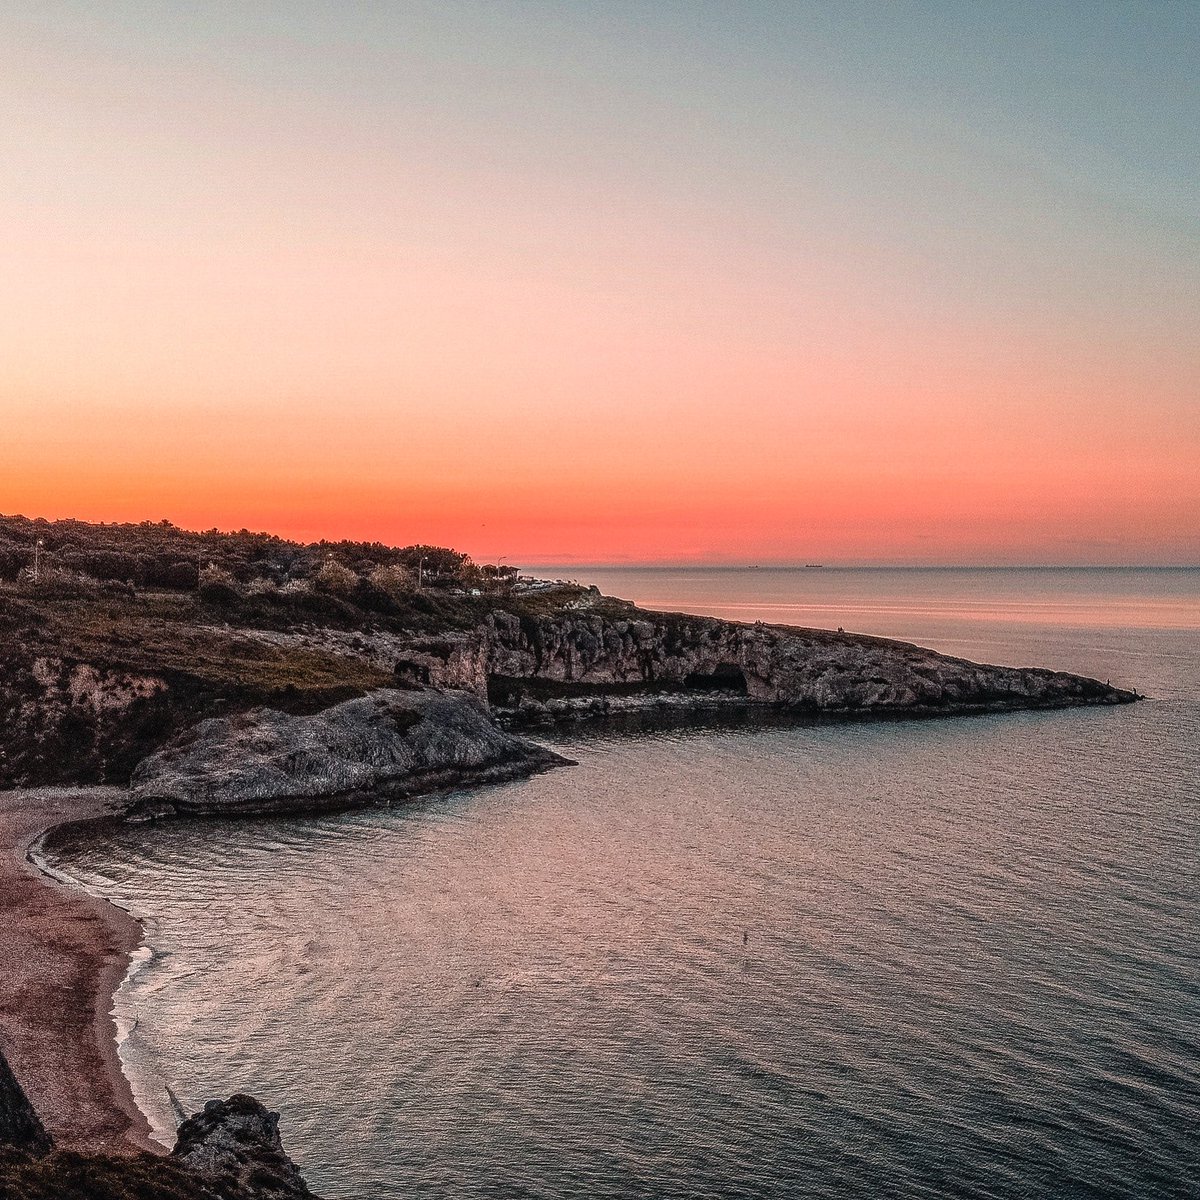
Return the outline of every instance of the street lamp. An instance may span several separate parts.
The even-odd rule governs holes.
[[[38,538],[35,543],[34,566],[33,573],[34,583],[38,582],[40,578],[40,555],[44,542],[42,538]]]

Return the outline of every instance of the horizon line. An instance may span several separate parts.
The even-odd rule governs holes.
[[[947,571],[962,570],[995,570],[1095,571],[1112,570],[1185,571],[1200,570],[1200,563],[1124,562],[1077,563],[1031,562],[999,563],[888,561],[815,561],[815,556],[807,560],[751,562],[680,560],[583,560],[559,559],[540,555],[529,559],[517,569],[528,570],[551,568],[558,570],[710,571],[899,570]],[[12,520],[51,525],[70,522],[98,526],[143,526],[166,525],[186,534],[232,536],[243,535],[274,537],[300,545],[316,545],[341,541],[401,548],[402,543],[384,541],[378,538],[324,537],[307,542],[299,538],[265,529],[224,529],[214,526],[205,529],[189,528],[169,518],[143,518],[139,520],[99,520],[82,517],[63,517],[27,516],[22,513],[0,513],[0,520]],[[497,560],[497,554],[467,555],[477,564],[486,565]],[[524,555],[503,553],[498,558],[515,566]],[[402,545],[424,544],[418,541]]]
[[[869,570],[986,571],[1026,570],[1063,571],[1138,570],[1189,571],[1200,570],[1200,563],[945,563],[896,562],[764,563],[693,562],[603,561],[574,562],[550,561],[531,561],[525,569],[543,569],[657,571],[673,570],[690,571],[723,571],[736,572],[755,571]],[[492,560],[484,558],[484,564]]]

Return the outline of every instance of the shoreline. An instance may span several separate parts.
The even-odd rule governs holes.
[[[157,1140],[151,1118],[139,1106],[120,1057],[120,1034],[115,1011],[115,995],[136,965],[135,952],[145,944],[143,926],[129,911],[91,892],[40,859],[56,845],[83,835],[88,828],[129,819],[130,790],[105,785],[49,786],[0,790],[0,905],[9,923],[8,937],[0,941],[0,1049],[58,1149],[87,1154],[167,1156],[171,1146]],[[385,790],[335,795],[327,805],[293,796],[285,804],[227,814],[237,819],[350,810],[443,792],[506,782],[571,762],[548,752],[534,764],[501,763],[470,772],[426,772],[412,786],[389,797]],[[198,819],[221,814],[180,812],[175,819]]]
[[[132,968],[134,954],[144,943],[144,928],[133,915],[37,860],[57,842],[81,835],[88,828],[130,816],[129,790],[113,786],[48,786],[0,791],[0,899],[10,930],[0,946],[0,1048],[59,1148],[85,1153],[166,1155],[121,1063],[114,998]],[[1078,704],[963,706],[958,710],[810,714],[781,713],[775,706],[748,704],[743,697],[709,697],[684,704],[661,704],[662,697],[604,697],[597,713],[595,697],[578,709],[568,701],[554,719],[532,724],[565,727],[626,721],[694,725],[703,711],[710,719],[743,722],[757,717],[771,724],[855,723],[865,720],[925,719],[1090,706]],[[297,797],[226,814],[242,818],[351,809],[388,801],[383,793],[345,793],[319,801]],[[391,799],[499,782],[547,769],[547,763],[515,772],[512,763],[448,779],[432,771]],[[180,811],[178,817],[213,815]]]
[[[552,697],[516,706],[494,705],[492,711],[502,728],[523,734],[569,729],[589,723],[628,719],[673,724],[683,721],[703,725],[713,720],[773,724],[791,727],[955,719],[1029,712],[1055,712],[1078,708],[1117,707],[1150,699],[1135,691],[1126,698],[1059,699],[1042,702],[1002,700],[940,704],[914,704],[903,707],[850,707],[817,709],[752,700],[740,695],[727,693],[698,694],[681,691],[610,691],[584,695]]]
[[[140,923],[127,912],[40,868],[32,858],[41,842],[66,828],[111,819],[121,791],[115,788],[46,788],[0,792],[0,889],[8,928],[0,950],[0,1047],[58,1148],[85,1153],[131,1155],[139,1152],[164,1153],[135,1098],[120,1061],[112,1002],[144,937]]]
[[[117,999],[121,989],[155,956],[146,940],[144,924],[129,909],[88,889],[86,885],[51,864],[47,858],[96,827],[118,822],[116,814],[62,823],[46,829],[30,843],[26,853],[27,860],[45,880],[62,888],[69,894],[83,896],[99,902],[103,916],[116,922],[136,940],[126,953],[122,970],[117,962],[111,964],[112,987],[107,990],[109,1006],[104,1008],[106,981],[95,997],[96,1036],[106,1060],[111,1050],[117,1074],[116,1091],[123,1109],[127,1093],[136,1114],[133,1127],[125,1136],[137,1152],[148,1151],[162,1155],[169,1154],[174,1142],[174,1124],[168,1141],[159,1140],[149,1112],[138,1103],[133,1078],[126,1069],[120,1051],[129,1039],[137,1021],[122,1034],[121,1017],[117,1007]]]
[[[144,944],[144,928],[133,915],[55,871],[38,857],[63,841],[85,835],[87,829],[129,817],[279,815],[347,808],[509,780],[570,762],[544,747],[530,744],[537,753],[466,769],[460,764],[411,770],[402,787],[355,787],[322,795],[272,794],[251,788],[209,809],[190,800],[186,788],[168,804],[150,802],[150,811],[140,811],[126,788],[93,786],[23,788],[0,792],[0,900],[9,926],[0,947],[0,1049],[58,1147],[86,1154],[166,1154],[147,1114],[140,1108],[120,1058],[114,997],[130,971],[135,951]],[[931,711],[918,704],[888,709],[781,714],[777,705],[760,704],[744,696],[709,693],[666,704],[662,695],[564,697],[538,706],[544,716],[561,707],[569,712],[583,699],[583,715],[627,718],[676,716],[693,725],[701,712],[749,719],[749,709],[812,724],[814,717],[835,721],[963,716],[973,713],[1103,705],[1132,701],[1137,695],[1109,689],[1101,697],[1060,695],[968,704],[944,704]],[[449,720],[446,728],[465,737],[470,731]],[[166,763],[178,772],[178,758]]]

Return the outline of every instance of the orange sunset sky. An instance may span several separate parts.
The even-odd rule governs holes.
[[[0,17],[0,281],[0,512],[272,530],[290,536],[435,541],[511,562],[1200,563],[1200,7],[1181,4],[374,4],[72,3],[8,3]]]

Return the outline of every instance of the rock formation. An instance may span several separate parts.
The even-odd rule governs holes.
[[[0,1053],[0,1145],[37,1155],[50,1151],[52,1143],[40,1120],[9,1067],[5,1057]]]
[[[37,1116],[0,1055],[0,1200],[97,1200],[98,1196],[133,1200],[316,1200],[283,1147],[278,1128],[280,1118],[251,1097],[236,1094],[227,1101],[213,1101],[179,1127],[176,1146],[169,1156],[142,1153],[87,1155],[54,1149]]]
[[[532,723],[577,716],[670,708],[682,719],[690,708],[769,707],[789,713],[841,716],[950,713],[1129,702],[1135,695],[1077,676],[1037,669],[984,666],[894,641],[859,635],[646,611],[593,590],[564,585],[533,592],[433,600],[419,595],[428,610],[414,625],[335,607],[318,620],[243,606],[244,625],[216,624],[201,604],[158,596],[118,603],[94,597],[34,598],[0,594],[0,650],[8,657],[0,679],[0,786],[128,781],[138,764],[207,719],[224,720],[224,733],[238,736],[239,714],[270,710],[304,717],[377,689],[435,689],[471,692],[504,720]],[[369,787],[454,764],[421,762],[419,752],[410,765],[369,781]],[[331,784],[299,789],[300,800],[331,793]],[[303,784],[308,766],[281,767],[283,775]],[[172,786],[185,805],[199,790]],[[344,791],[356,792],[360,785],[343,770]],[[264,786],[263,794],[242,800],[272,799],[280,793]],[[208,725],[198,741],[216,738]]]
[[[50,655],[31,655],[19,652],[5,655],[0,684],[0,786],[34,780],[107,782],[115,763],[117,775],[133,767],[127,750],[145,736],[152,737],[163,725],[163,710],[169,706],[168,683],[162,676],[127,671]]]
[[[179,1129],[172,1159],[223,1195],[269,1196],[275,1200],[307,1200],[312,1196],[295,1165],[284,1152],[278,1128],[280,1114],[268,1111],[253,1097],[238,1094],[225,1101],[210,1101],[201,1112],[183,1123]]]
[[[207,719],[141,763],[133,773],[133,815],[146,817],[185,813],[262,813],[323,808],[365,800],[406,796],[438,789],[520,777],[567,761],[547,750],[503,731],[492,721],[482,700],[466,693],[425,690],[380,689],[313,714],[296,716],[264,707],[230,717]]]
[[[835,714],[944,713],[1118,703],[1134,700],[1133,695],[1083,677],[1041,669],[985,666],[893,640],[830,631],[728,622],[711,618],[645,612],[631,608],[626,615],[607,610],[562,612],[531,621],[499,612],[490,617],[489,688],[510,706],[546,704],[550,700],[654,691],[682,691],[698,696],[723,692],[744,697],[746,702],[802,712]]]
[[[681,704],[764,706],[797,713],[838,715],[941,714],[1130,702],[1135,695],[1084,677],[1042,669],[986,666],[893,640],[841,632],[733,622],[680,614],[651,612],[596,594],[587,593],[571,604],[537,614],[494,611],[479,628],[405,639],[389,633],[349,635],[333,630],[259,635],[278,643],[291,642],[360,661],[408,682],[466,690],[489,699],[499,714],[530,720]]]

